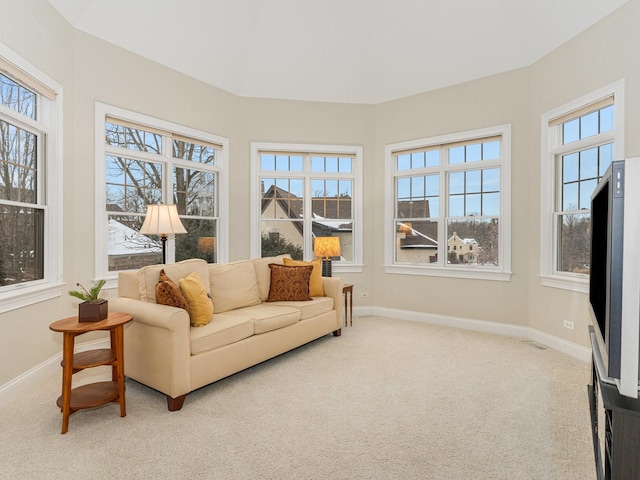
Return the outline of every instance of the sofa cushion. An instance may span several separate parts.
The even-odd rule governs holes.
[[[137,272],[140,300],[149,302],[156,303],[155,287],[159,280],[160,271],[164,269],[167,276],[176,284],[190,273],[195,272],[203,279],[208,279],[208,271],[207,262],[202,259],[190,259],[172,264],[163,264],[146,266],[141,268]],[[205,285],[206,293],[210,293],[210,288],[208,280]]]
[[[262,304],[244,308],[233,311],[233,315],[246,317],[252,320],[255,334],[263,333],[285,327],[296,323],[299,321],[301,314],[300,310],[289,306],[268,304]]]
[[[255,305],[261,302],[259,289],[253,264],[251,261],[242,261],[225,264],[209,264],[209,275],[210,289],[214,306],[215,312],[220,313],[248,306]]]
[[[189,306],[187,301],[183,294],[180,291],[179,287],[168,277],[163,268],[160,272],[159,281],[156,286],[156,300],[158,304],[168,305],[183,309],[189,312]]]
[[[289,259],[285,258],[283,261],[285,266],[306,266],[311,265],[313,268],[309,283],[309,295],[312,297],[319,297],[326,296],[323,287],[323,283],[321,259],[317,259],[310,262]]]
[[[236,342],[253,335],[254,331],[254,326],[251,318],[227,314],[214,314],[211,322],[203,327],[190,329],[191,354],[194,355],[216,349]]]
[[[271,273],[269,266],[270,263],[283,264],[283,258],[291,258],[289,254],[285,254],[280,256],[272,257],[257,258],[252,260],[256,274],[256,276],[260,290],[260,295],[261,301],[266,301],[269,293]]]
[[[197,327],[206,325],[210,322],[214,311],[210,296],[206,291],[204,283],[197,273],[194,272],[179,280],[179,286],[189,305],[189,313],[191,325]]]
[[[269,294],[267,302],[282,301],[302,301],[311,300],[309,293],[309,282],[313,267],[311,266],[287,266],[275,264],[269,264],[271,271],[271,278]]]
[[[270,306],[284,306],[298,309],[301,314],[300,321],[326,313],[333,310],[333,298],[329,297],[314,297],[312,302],[307,301],[291,302],[275,302],[267,304]]]

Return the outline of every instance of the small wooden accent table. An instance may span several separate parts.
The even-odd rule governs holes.
[[[63,413],[62,434],[67,433],[70,415],[81,409],[95,407],[111,402],[119,402],[121,418],[126,416],[124,379],[123,344],[123,326],[133,319],[132,315],[118,312],[111,312],[106,319],[98,322],[79,322],[77,316],[71,317],[56,321],[50,325],[50,329],[64,334],[63,345],[63,359],[60,365],[63,367],[62,392],[56,403]],[[110,331],[111,348],[88,351],[74,354],[74,347],[75,337],[91,331]],[[72,390],[72,375],[84,369],[111,364],[112,368],[112,380],[94,383],[78,387]]]
[[[349,320],[349,325],[352,326],[353,312],[353,284],[345,284],[342,291],[344,298],[345,306],[344,304],[345,312],[345,325],[346,327]]]

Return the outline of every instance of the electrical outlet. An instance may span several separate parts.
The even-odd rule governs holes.
[[[566,320],[563,323],[564,327],[570,329],[574,329],[574,323],[570,321]]]
[[[369,293],[366,291],[362,291],[361,293],[361,297],[364,298],[369,298]]]

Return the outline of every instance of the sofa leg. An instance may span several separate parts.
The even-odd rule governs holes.
[[[186,398],[186,394],[180,396],[179,397],[173,398],[168,395],[166,396],[167,400],[168,410],[171,411],[177,411],[181,409],[183,405],[185,398]]]
[[[340,336],[341,336],[341,329],[339,329],[334,331],[333,330],[333,335],[337,337]]]

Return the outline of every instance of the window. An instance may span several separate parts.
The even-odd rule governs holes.
[[[115,279],[117,271],[137,268],[162,261],[162,249],[159,237],[141,235],[139,231],[145,217],[147,205],[155,203],[175,204],[187,233],[178,235],[167,242],[167,261],[178,261],[190,258],[202,258],[212,263],[226,259],[226,185],[225,181],[227,143],[226,139],[98,103],[96,110],[96,144],[98,163],[101,174],[97,175],[98,219],[96,258],[97,276]]]
[[[59,208],[59,180],[61,141],[62,135],[59,123],[62,88],[47,76],[0,43],[0,245],[0,312],[6,311],[60,295],[62,274],[61,267],[61,232]]]
[[[313,238],[333,236],[340,238],[341,256],[333,258],[336,271],[361,271],[362,259],[362,186],[362,148],[312,145],[266,144],[252,143],[252,164],[254,183],[252,206],[252,257],[264,257],[287,253],[297,259],[313,259]]]
[[[541,247],[541,278],[544,285],[584,292],[588,291],[588,280],[590,257],[589,243],[590,197],[598,182],[612,161],[617,158],[624,158],[622,135],[624,82],[619,82],[547,113],[542,118]]]
[[[385,270],[389,273],[398,273],[478,278],[496,280],[508,280],[510,276],[510,218],[509,214],[510,182],[510,125],[457,134],[387,145],[386,152],[387,183],[386,190],[386,224]]]

